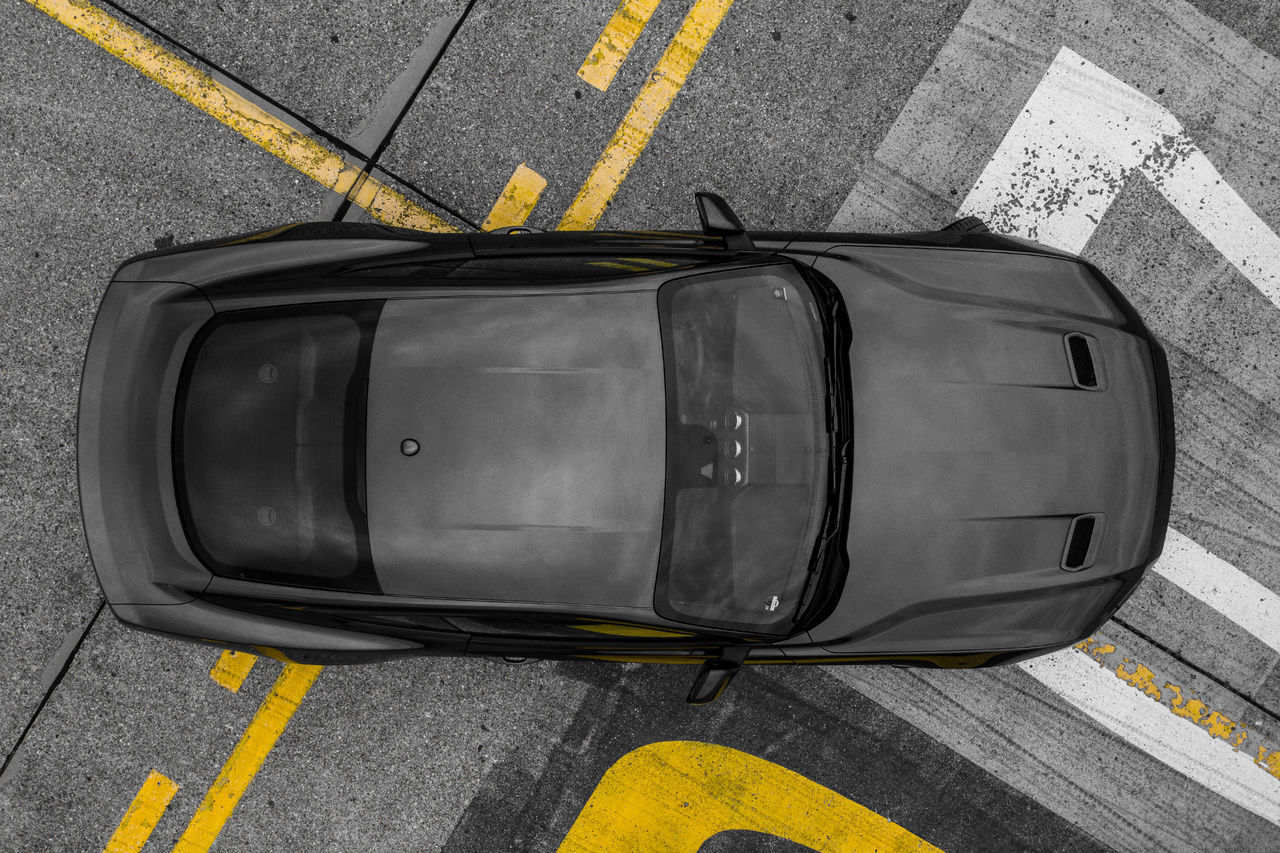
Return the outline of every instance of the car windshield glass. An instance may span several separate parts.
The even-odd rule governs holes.
[[[367,520],[361,507],[363,412],[370,349],[382,302],[347,302],[329,306],[280,308],[227,312],[205,326],[188,357],[176,418],[175,456],[179,498],[189,539],[204,563],[217,574],[244,579],[356,590],[377,589],[369,556]]]
[[[662,549],[654,607],[666,618],[708,626],[772,634],[787,633],[793,628],[826,505],[829,440],[826,430],[822,329],[814,296],[796,270],[787,265],[684,278],[664,285],[659,294],[668,403],[666,481]]]

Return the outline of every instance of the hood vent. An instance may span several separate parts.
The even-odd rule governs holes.
[[[1086,390],[1097,391],[1104,390],[1106,385],[1101,356],[1101,349],[1096,339],[1090,336],[1075,331],[1064,336],[1064,340],[1073,383],[1078,387]]]
[[[1061,562],[1061,568],[1068,571],[1077,571],[1090,567],[1096,562],[1098,549],[1102,536],[1105,517],[1099,513],[1076,516],[1071,521]]]

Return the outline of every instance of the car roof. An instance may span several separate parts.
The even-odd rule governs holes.
[[[379,583],[386,594],[481,600],[651,608],[661,532],[665,445],[664,381],[654,285],[639,290],[467,296],[388,300],[373,342],[368,399],[367,480],[370,543]],[[400,447],[407,438],[418,442],[419,451],[406,456]]]

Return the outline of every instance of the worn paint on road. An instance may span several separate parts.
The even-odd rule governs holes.
[[[558,230],[589,230],[595,227],[621,183],[648,143],[660,121],[672,104],[707,44],[731,6],[734,0],[697,0],[651,73],[558,226]]]
[[[152,770],[127,809],[118,826],[104,848],[104,853],[138,853],[143,849],[156,825],[179,788],[177,784],[159,772]]]
[[[695,853],[707,839],[722,831],[746,830],[778,836],[825,853],[869,853],[884,849],[941,853],[938,848],[882,816],[778,764],[726,746],[688,741],[670,741],[650,744],[625,754],[606,772],[558,849],[560,853],[618,853],[643,850]]]
[[[1280,308],[1280,239],[1226,181],[1167,108],[1063,46],[962,204],[958,214],[981,216],[997,232],[1024,236],[1072,252],[1080,252],[1130,177],[1143,175],[1204,237],[1272,302]]]
[[[313,683],[322,667],[287,663],[283,670],[205,796],[174,849],[174,853],[206,853],[215,840]]]
[[[210,673],[211,678],[225,688],[233,692],[238,692],[257,659],[256,655],[249,653],[230,650],[224,650],[215,664]]]
[[[126,63],[317,182],[341,195],[351,193],[351,202],[366,209],[371,215],[388,224],[427,231],[457,231],[447,221],[352,165],[341,156],[276,117],[105,12],[81,0],[28,0],[31,4],[114,55]]]
[[[1251,731],[1243,720],[1232,719],[1220,711],[1209,708],[1194,690],[1171,682],[1153,672],[1149,667],[1118,652],[1114,644],[1091,637],[1074,646],[1078,650],[1090,656],[1103,670],[1112,672],[1117,678],[1170,710],[1175,716],[1189,720],[1205,730],[1211,736],[1223,740],[1236,750],[1252,757],[1255,764],[1280,780],[1280,759],[1275,758],[1280,752],[1260,735]]]
[[[494,204],[481,227],[481,232],[503,227],[523,224],[535,207],[542,191],[547,185],[545,178],[522,162],[515,170]]]
[[[622,0],[577,72],[581,79],[602,92],[607,90],[618,70],[657,8],[659,0]]]
[[[1020,664],[1020,668],[1094,720],[1163,763],[1218,794],[1270,822],[1280,826],[1280,779],[1269,772],[1270,751],[1260,752],[1255,760],[1232,742],[1243,743],[1244,732],[1236,732],[1236,722],[1220,715],[1198,714],[1199,709],[1171,689],[1166,697],[1149,669],[1128,659],[1119,663],[1114,670],[1097,660],[1114,652],[1114,646],[1102,645],[1093,650],[1097,658],[1073,647]],[[1182,704],[1174,704],[1175,694]],[[1159,702],[1168,697],[1168,705]]]

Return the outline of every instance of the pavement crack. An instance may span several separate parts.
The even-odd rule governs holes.
[[[3,763],[0,767],[0,791],[4,788],[9,778],[9,769],[14,759],[19,753],[30,731],[54,692],[60,684],[66,674],[84,642],[106,605],[106,600],[101,599],[93,614],[81,631],[74,645],[70,648],[56,673],[45,686],[43,696],[31,715],[14,745],[8,752]]]
[[[1268,715],[1274,720],[1280,721],[1280,709],[1270,707],[1247,695],[1189,660],[1179,652],[1172,650],[1149,635],[1126,621],[1113,616],[1111,620],[1142,640],[1159,649],[1170,657],[1237,698],[1252,708]]]
[[[239,89],[287,124],[297,125],[307,133],[325,142],[351,162],[358,162],[366,156],[349,142],[275,99],[239,76],[173,36],[159,29],[113,0],[96,0],[124,18],[197,61],[211,71]],[[478,224],[402,176],[383,166],[378,166],[379,171],[410,190],[432,205],[477,230]],[[456,26],[450,33],[446,47],[471,10],[475,0],[470,0]],[[383,151],[380,147],[376,153],[379,157]],[[427,74],[435,68],[433,63]]]
[[[382,107],[387,110],[396,110],[396,115],[386,126],[385,130],[365,161],[362,172],[371,175],[375,167],[397,180],[401,180],[379,164],[379,160],[390,145],[402,122],[416,101],[418,96],[473,10],[476,0],[468,0],[461,13],[457,16],[440,42],[431,52],[422,73],[412,86],[406,86],[407,91],[398,99],[393,97]],[[423,193],[419,192],[424,198],[474,229],[479,230],[479,225],[456,210]],[[347,192],[332,217],[333,221],[341,221],[351,207],[351,191]],[[366,127],[376,127],[385,120],[375,116],[366,121]],[[435,31],[434,27],[423,46],[425,47],[432,41]],[[394,91],[387,93],[394,96]],[[400,81],[392,85],[398,86]]]

